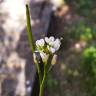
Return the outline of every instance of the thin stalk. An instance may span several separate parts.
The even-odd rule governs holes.
[[[31,47],[32,53],[35,51],[35,44],[33,36],[31,29],[31,26],[30,13],[28,4],[26,4],[26,14],[27,26],[27,31],[28,35],[29,43]]]
[[[53,65],[51,65],[48,70],[47,74],[50,72],[53,67]]]
[[[44,91],[46,79],[47,73],[47,69],[46,71],[47,68],[45,64],[44,66],[44,74],[42,82],[40,85],[40,91],[39,96],[44,96]]]
[[[42,76],[39,64],[37,62],[36,64],[38,73],[40,85],[42,82]]]
[[[34,53],[35,49],[35,44],[33,36],[31,29],[31,24],[30,13],[28,4],[26,4],[26,13],[27,27],[27,31],[28,35],[29,43],[31,47],[32,53]],[[39,77],[40,84],[41,84],[42,78],[42,76],[39,64],[38,63],[37,61],[36,65]]]

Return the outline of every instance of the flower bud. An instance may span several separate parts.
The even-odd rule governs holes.
[[[38,63],[37,58],[35,53],[33,53],[33,57],[34,63],[38,64],[36,63]]]
[[[51,64],[54,65],[56,64],[57,60],[57,55],[55,54],[52,59]]]
[[[49,56],[49,55],[43,52],[40,52],[40,55],[42,59],[43,63],[47,63]]]

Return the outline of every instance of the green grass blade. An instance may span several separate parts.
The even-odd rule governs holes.
[[[26,4],[26,14],[27,26],[27,30],[29,42],[30,45],[32,50],[32,54],[35,50],[35,44],[33,36],[31,29],[31,26],[30,13],[28,4]]]

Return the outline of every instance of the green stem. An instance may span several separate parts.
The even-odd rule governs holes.
[[[36,65],[38,73],[40,85],[42,82],[42,76],[39,64],[37,62]]]
[[[42,80],[44,80],[40,86],[40,91],[39,96],[44,96],[44,92],[45,82],[45,76],[44,79]]]
[[[26,4],[26,14],[27,26],[28,37],[30,46],[31,46],[32,52],[32,54],[35,50],[35,44],[33,36],[31,29],[31,26],[30,13],[28,4]]]
[[[47,69],[46,71],[47,68],[45,64],[44,66],[44,74],[42,82],[40,85],[40,91],[39,96],[44,96],[44,91],[46,79],[47,73]]]
[[[30,20],[31,22],[30,17],[30,13],[28,4],[26,4],[26,13],[27,27],[28,36],[30,47],[31,45],[32,53],[34,53],[35,49],[35,45],[33,35],[31,29],[31,24]],[[41,84],[42,77],[39,65],[40,64],[36,63],[37,68],[40,82]]]

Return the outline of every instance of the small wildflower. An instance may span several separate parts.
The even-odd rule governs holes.
[[[47,47],[48,49],[51,53],[55,53],[55,51],[58,51],[60,47],[61,44],[60,39],[56,39],[55,41],[55,39],[52,35],[51,37],[47,38],[49,37],[45,37],[45,42],[47,43]]]
[[[45,44],[45,43],[44,39],[41,39],[36,41],[36,46],[37,50],[35,51],[39,51],[37,52],[42,51],[43,51],[44,48],[43,48]]]
[[[49,55],[43,52],[40,52],[40,55],[42,59],[43,63],[47,63],[49,56]]]
[[[40,46],[43,47],[45,43],[44,39],[41,39],[36,41],[36,46]]]
[[[45,37],[45,42],[50,45],[52,46],[55,39],[52,35],[51,37],[47,38],[49,37]]]
[[[54,47],[56,51],[58,51],[60,47],[61,43],[59,39],[56,39],[54,42]]]
[[[44,39],[37,40],[36,43],[36,51],[34,52],[39,52],[42,59],[43,63],[47,63],[50,53],[53,54],[57,51],[59,50],[61,43],[60,39],[57,38],[56,40],[52,35],[51,37],[47,38],[49,37],[45,37]],[[56,60],[54,58],[56,57],[54,54],[53,58],[54,57],[53,59]],[[36,63],[36,60],[35,61]]]

